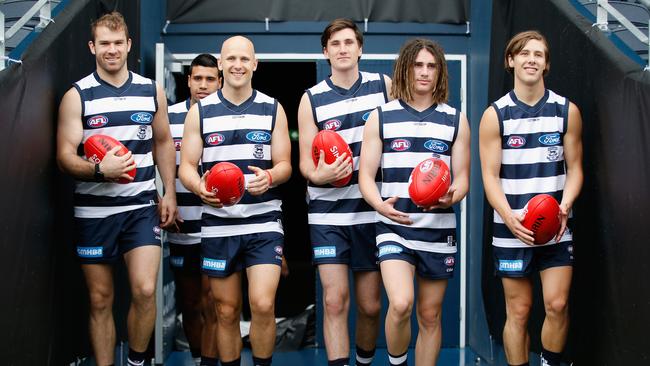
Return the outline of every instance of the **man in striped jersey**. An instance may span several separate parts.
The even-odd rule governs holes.
[[[90,52],[96,57],[96,71],[77,82],[64,96],[60,106],[57,141],[57,160],[62,170],[77,178],[74,198],[77,253],[80,259],[90,295],[90,335],[97,365],[113,365],[115,342],[115,329],[112,312],[113,294],[113,276],[111,263],[123,256],[127,267],[132,297],[128,317],[129,365],[142,365],[155,321],[156,311],[155,292],[160,256],[160,228],[173,226],[176,215],[176,199],[174,183],[174,149],[168,121],[165,93],[154,81],[128,71],[126,62],[131,43],[125,21],[121,14],[114,12],[97,19],[91,26]],[[99,164],[90,162],[78,153],[81,144],[93,134],[109,135],[122,142],[131,152],[116,157],[119,147],[110,150]],[[154,160],[158,166],[165,190],[157,211]],[[135,180],[126,173],[136,167]],[[128,184],[116,183],[120,179],[130,180]]]
[[[223,42],[218,68],[223,72],[224,83],[222,89],[201,100],[190,109],[186,118],[182,145],[179,175],[185,187],[199,196],[204,201],[201,230],[202,271],[209,276],[212,295],[217,304],[218,314],[217,339],[220,361],[223,366],[239,366],[242,347],[239,324],[242,298],[241,289],[241,270],[246,270],[252,319],[250,333],[254,366],[270,366],[275,342],[275,330],[274,303],[281,270],[283,247],[283,232],[281,218],[281,199],[274,187],[287,181],[291,175],[290,146],[286,116],[282,107],[277,101],[252,88],[252,75],[257,66],[253,44],[245,37],[235,36]],[[246,192],[238,204],[226,208],[205,186],[205,179],[211,168],[220,161],[228,161],[236,165],[246,174]],[[200,161],[204,175],[200,176],[196,170]]]
[[[545,88],[544,78],[550,67],[549,49],[546,39],[537,31],[527,31],[515,35],[509,42],[505,52],[505,67],[514,77],[514,89],[489,107],[483,115],[480,126],[480,153],[484,187],[488,200],[494,209],[493,248],[496,273],[503,281],[507,317],[503,332],[504,347],[509,365],[528,365],[529,338],[527,327],[532,301],[532,286],[530,276],[535,272],[540,272],[546,315],[541,333],[542,344],[541,365],[559,365],[568,330],[568,299],[572,275],[573,255],[572,236],[568,226],[571,208],[580,191],[583,180],[582,166],[581,117],[578,108],[567,99]],[[543,246],[533,246],[533,233],[522,226],[524,207],[530,198],[541,193],[551,194],[560,202],[561,227],[553,240]]]
[[[451,206],[463,199],[469,188],[470,134],[468,121],[461,112],[446,104],[448,96],[448,74],[443,50],[436,44],[426,39],[416,39],[406,43],[401,50],[394,69],[392,95],[397,99],[373,111],[365,127],[359,174],[360,187],[364,198],[377,212],[376,236],[382,277],[389,301],[385,327],[390,365],[407,365],[407,353],[411,332],[410,321],[414,300],[413,277],[417,276],[418,293],[417,304],[418,334],[415,351],[415,365],[436,365],[441,343],[442,304],[448,280],[453,276],[456,248],[456,219]],[[414,167],[422,161],[432,157],[440,158],[452,169],[453,181],[448,191],[433,207],[417,207],[409,198],[408,187],[409,177]],[[373,180],[380,166],[382,171],[381,193]]]
[[[390,79],[383,74],[360,72],[358,63],[362,53],[363,37],[355,23],[347,19],[336,19],[327,26],[321,38],[323,52],[331,67],[331,76],[305,92],[300,103],[298,120],[299,124],[300,162],[301,173],[308,180],[309,208],[308,215],[314,262],[318,267],[320,279],[323,288],[324,316],[324,335],[329,365],[348,365],[349,359],[348,311],[349,305],[348,270],[353,270],[357,302],[356,333],[356,365],[370,365],[374,356],[376,339],[378,331],[380,310],[380,275],[378,270],[374,234],[375,213],[373,209],[363,201],[358,188],[356,172],[347,186],[336,188],[331,183],[357,170],[364,125],[371,110],[388,101],[387,91],[390,87]],[[312,159],[311,144],[317,133],[325,129],[333,130],[340,134],[350,146],[354,156],[340,156],[333,164],[325,164],[322,152],[320,162],[315,167]]]
[[[192,356],[197,364],[209,366],[218,364],[216,344],[216,310],[209,291],[209,281],[206,275],[201,276],[200,255],[202,202],[200,198],[185,189],[177,178],[176,186],[179,216],[178,223],[179,232],[168,232],[168,239],[170,246],[170,260],[183,319],[183,326],[190,348]],[[191,63],[188,78],[189,98],[168,108],[171,129],[176,148],[176,163],[180,165],[180,152],[185,118],[189,108],[198,101],[217,91],[220,85],[219,73],[217,59],[209,54],[199,54]]]

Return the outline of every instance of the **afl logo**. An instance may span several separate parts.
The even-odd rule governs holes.
[[[208,145],[216,146],[224,142],[225,141],[225,137],[221,134],[217,133],[213,133],[209,135],[208,135],[205,140]]]
[[[409,149],[411,145],[411,141],[404,139],[397,139],[392,141],[391,145],[391,149],[397,151],[404,151]]]
[[[371,111],[367,111],[369,112],[364,113],[362,117],[363,121],[367,121],[368,120],[371,113]]]
[[[105,126],[108,122],[108,118],[104,116],[100,115],[88,119],[87,122],[88,126],[92,128],[97,128]]]
[[[271,135],[268,133],[264,131],[253,131],[246,134],[246,137],[249,141],[258,143],[262,143],[267,142],[271,140]]]
[[[147,112],[139,112],[131,115],[130,118],[133,122],[140,123],[148,123],[152,122],[153,118],[153,115]]]
[[[429,140],[424,143],[424,147],[429,150],[437,153],[441,153],[447,151],[449,148],[447,144],[439,140]]]
[[[420,166],[420,172],[425,173],[429,172],[432,168],[433,168],[434,164],[432,160],[425,160]]]
[[[507,141],[507,145],[510,147],[514,148],[518,148],[523,146],[526,144],[526,140],[524,137],[520,136],[510,136]]]
[[[445,266],[446,265],[450,267],[455,265],[455,261],[454,257],[450,256],[449,256],[444,259]]]
[[[328,120],[328,121],[324,123],[323,128],[326,130],[333,130],[331,131],[337,130],[340,128],[342,124],[341,121],[334,119],[330,120]]]
[[[538,140],[541,144],[549,146],[556,145],[560,144],[560,134],[558,133],[550,133],[552,134],[547,134],[540,136]]]
[[[182,139],[179,138],[175,138],[174,140],[173,138],[174,144],[176,151],[180,151],[181,149],[181,145]]]

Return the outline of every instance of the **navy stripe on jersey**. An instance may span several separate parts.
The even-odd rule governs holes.
[[[83,141],[96,134],[108,135],[118,140],[132,152],[136,165],[136,175],[134,181],[128,184],[103,183],[77,181],[75,192],[75,217],[84,218],[102,218],[117,213],[131,210],[154,204],[156,199],[155,180],[155,173],[152,150],[153,140],[153,131],[151,126],[157,109],[156,86],[153,81],[131,72],[126,82],[120,87],[113,86],[100,79],[96,72],[73,84],[81,98],[82,109]],[[83,145],[78,148],[79,155],[83,157]]]
[[[460,113],[455,109],[445,104],[434,105],[423,111],[417,111],[402,101],[395,100],[379,108],[379,130],[382,141],[382,151],[381,164],[382,174],[381,195],[384,200],[394,196],[399,198],[395,204],[396,209],[409,214],[413,224],[408,226],[395,223],[382,215],[376,214],[379,221],[377,225],[377,244],[390,241],[395,242],[415,250],[443,253],[456,253],[455,239],[456,219],[452,208],[434,210],[426,212],[416,206],[410,199],[408,192],[408,181],[414,167],[426,158],[439,157],[451,168],[451,151],[458,132]]]
[[[250,98],[239,105],[235,105],[225,99],[220,91],[199,101],[200,129],[203,142],[203,149],[201,166],[204,172],[210,169],[216,164],[225,161],[235,164],[242,170],[247,182],[254,177],[253,172],[249,171],[248,166],[255,166],[265,170],[273,167],[271,152],[271,138],[274,128],[277,109],[277,101],[254,89]],[[281,200],[274,187],[259,196],[252,196],[247,191],[237,205],[218,209],[204,204],[201,233],[202,237],[220,237],[265,232],[279,232],[283,234],[281,220]]]
[[[518,215],[522,213],[528,201],[537,194],[545,193],[554,196],[558,202],[561,202],[566,176],[566,168],[564,158],[563,138],[567,128],[569,101],[549,90],[545,90],[544,97],[532,107],[517,99],[514,90],[493,103],[499,122],[502,139],[502,150],[500,176],[501,185],[506,198],[513,212]],[[494,214],[493,245],[501,247],[518,247],[525,248],[530,247],[517,239],[503,222],[503,220],[495,210]],[[559,242],[572,240],[568,230]],[[550,244],[556,244],[553,240]]]
[[[195,244],[200,243],[201,220],[202,208],[203,203],[200,198],[183,186],[178,177],[178,169],[180,162],[180,155],[181,143],[183,135],[185,118],[191,106],[189,97],[187,100],[174,104],[168,108],[168,113],[170,124],[170,128],[176,151],[176,192],[178,209],[183,222],[179,227],[179,233],[168,233],[168,241],[175,244]]]
[[[354,172],[348,185],[339,188],[329,185],[318,186],[309,182],[308,191],[310,200],[309,205],[309,216],[308,220],[310,224],[346,226],[350,225],[365,224],[375,222],[374,215],[367,214],[357,215],[350,215],[354,213],[369,213],[375,211],[363,200],[358,187],[358,167],[364,126],[372,110],[388,101],[383,74],[360,72],[357,81],[350,89],[344,89],[333,84],[329,77],[306,91],[311,103],[314,120],[319,131],[327,129],[336,131],[349,145],[353,155],[353,164]]]

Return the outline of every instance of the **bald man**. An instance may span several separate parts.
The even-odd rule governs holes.
[[[281,200],[274,187],[287,181],[291,175],[290,146],[286,116],[282,106],[274,99],[253,89],[251,82],[257,63],[252,41],[240,36],[228,38],[223,44],[218,66],[223,73],[223,88],[198,102],[187,113],[182,143],[179,176],[184,186],[202,198],[204,208],[201,223],[201,265],[203,273],[209,276],[211,291],[218,308],[218,323],[217,342],[222,366],[240,365],[242,345],[239,324],[242,298],[241,289],[241,270],[246,269],[252,318],[250,336],[253,352],[253,365],[262,366],[271,364],[275,338],[274,302],[281,271],[283,247],[283,232],[281,218]],[[234,206],[224,207],[215,194],[206,190],[205,181],[210,169],[221,161],[228,161],[238,166],[245,173],[246,191],[240,202]],[[197,172],[199,161],[204,175],[200,176]]]

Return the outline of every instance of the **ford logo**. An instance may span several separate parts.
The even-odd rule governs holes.
[[[424,147],[429,150],[434,152],[441,153],[447,151],[449,148],[447,144],[446,143],[439,140],[429,140],[424,143]]]
[[[510,136],[507,141],[507,145],[510,147],[514,148],[518,148],[523,146],[526,144],[526,140],[524,137],[520,136]]]
[[[153,118],[153,114],[146,112],[139,112],[131,115],[130,118],[133,122],[140,123],[145,124],[143,123],[148,123],[152,122]]]
[[[391,149],[397,151],[404,151],[409,149],[411,145],[411,141],[404,139],[397,139],[392,141],[391,145]]]
[[[371,113],[371,111],[367,111],[369,112],[364,113],[362,117],[363,121],[367,121]]]
[[[560,134],[558,133],[550,133],[552,134],[547,134],[540,136],[538,140],[541,144],[549,146],[556,145],[560,144]]]
[[[342,125],[341,121],[334,119],[325,122],[323,128],[326,130],[333,130],[331,131],[338,130],[341,126]]]
[[[263,131],[253,131],[246,134],[246,137],[249,141],[258,143],[262,143],[267,142],[271,140],[271,136],[272,135],[267,132]]]
[[[216,146],[224,142],[225,138],[222,134],[217,133],[213,133],[209,135],[208,135],[205,140],[208,145]]]
[[[88,119],[87,122],[88,126],[92,128],[97,128],[105,126],[108,122],[108,118],[104,116],[100,115],[99,115]]]

